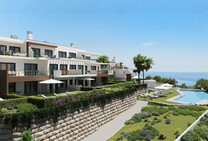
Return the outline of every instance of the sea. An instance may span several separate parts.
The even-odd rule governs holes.
[[[197,80],[199,80],[201,78],[208,79],[208,72],[145,72],[145,76],[149,75],[152,76],[156,76],[156,75],[166,78],[173,78],[177,80],[179,82],[176,84],[181,85],[183,83],[184,83],[188,86],[194,86]],[[142,74],[141,72],[141,76],[142,78]]]

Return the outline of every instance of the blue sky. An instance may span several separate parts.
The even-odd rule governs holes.
[[[208,72],[208,23],[208,0],[32,0],[0,0],[0,20],[0,36],[4,36],[8,37],[12,34],[18,35],[22,39],[26,38],[26,31],[29,30],[33,31],[33,35],[35,40],[47,41],[64,45],[68,45],[72,42],[79,48],[109,56],[111,58],[115,56],[117,60],[123,61],[130,69],[134,67],[132,60],[133,56],[139,53],[153,58],[155,63],[151,71],[192,72]]]

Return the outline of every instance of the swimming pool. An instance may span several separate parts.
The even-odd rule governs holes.
[[[184,96],[183,96],[179,98],[175,99],[175,101],[180,102],[192,103],[196,103],[201,101],[204,100],[208,100],[208,93],[203,91],[191,90],[179,90],[184,93]]]

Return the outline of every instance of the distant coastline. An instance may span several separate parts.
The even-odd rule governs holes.
[[[147,72],[146,71],[145,76],[149,75],[152,76],[158,75],[162,77],[169,78],[175,78],[178,82],[179,85],[183,83],[184,83],[188,86],[193,86],[197,80],[199,80],[201,78],[208,79],[208,72]]]

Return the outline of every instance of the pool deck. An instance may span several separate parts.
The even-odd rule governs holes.
[[[180,103],[180,104],[189,105],[193,105],[197,104],[198,105],[207,105],[208,104],[208,100],[202,100],[196,103],[195,104],[194,103],[183,102],[175,101],[175,99],[177,99],[185,95],[182,91],[178,90],[175,90],[180,94],[176,96],[166,100],[166,101]],[[200,91],[202,90],[198,90],[196,91]]]

